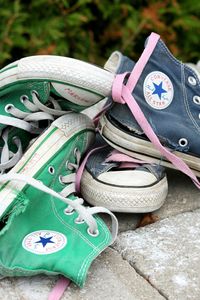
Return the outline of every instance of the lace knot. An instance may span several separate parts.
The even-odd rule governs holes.
[[[114,102],[117,102],[121,104],[125,104],[126,102],[123,97],[122,94],[123,96],[124,80],[129,73],[128,72],[124,72],[126,73],[116,75],[116,76],[113,83],[112,90],[112,97]]]

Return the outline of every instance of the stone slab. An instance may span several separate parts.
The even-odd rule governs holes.
[[[118,220],[119,230],[118,228],[118,233],[120,233],[129,230],[134,230],[137,226],[141,218],[141,214],[132,214],[118,213],[114,213],[116,216]],[[106,215],[101,215],[101,216],[111,231],[111,220],[110,216]]]
[[[115,249],[121,253],[123,258],[126,260],[143,276],[165,297],[170,300],[195,300],[200,299],[200,210],[195,210],[197,211],[180,214],[157,222],[148,226],[142,227],[134,231],[128,231],[120,234],[114,246]]]
[[[193,183],[190,178],[180,172],[173,170],[167,169],[167,174],[169,190],[167,198],[163,206],[158,210],[153,213],[153,214],[158,216],[160,220],[170,216],[185,212],[191,211],[200,208],[200,192],[197,188]]]
[[[88,279],[84,288],[80,289],[73,284],[72,283],[65,293],[61,300],[100,300],[104,299],[115,300],[150,300],[148,299],[160,300],[164,299],[144,278],[137,274],[130,264],[122,259],[121,255],[109,248],[98,257],[92,265],[88,275]],[[48,295],[57,280],[51,277],[39,276],[29,278],[18,278],[5,279],[0,281],[0,295],[4,296],[0,299],[9,300],[48,300]]]

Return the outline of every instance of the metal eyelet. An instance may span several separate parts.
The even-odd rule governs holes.
[[[48,171],[52,176],[55,172],[55,170],[53,166],[49,166]]]
[[[62,180],[62,175],[59,175],[58,179],[59,179],[60,184],[64,185],[64,182]]]
[[[18,136],[13,136],[12,139],[12,140],[15,144],[16,142],[21,140],[20,139]]]
[[[95,237],[97,237],[99,235],[99,231],[97,229],[96,232],[91,232],[89,227],[88,226],[87,232],[90,236]]]
[[[82,224],[86,222],[84,220],[80,220],[78,216],[74,221],[74,223],[78,224]]]
[[[37,91],[36,90],[32,90],[31,93],[31,94],[35,94],[38,98],[39,96],[39,95]]]
[[[69,211],[66,209],[64,209],[64,214],[67,215],[73,215],[74,214],[74,210],[70,211]]]
[[[188,145],[188,142],[186,138],[183,138],[179,139],[179,145],[182,147],[184,147]]]
[[[188,77],[188,81],[191,85],[195,86],[197,83],[196,79],[192,76],[190,76]]]
[[[78,150],[77,146],[75,149],[74,147],[74,156],[75,156]]]
[[[200,97],[196,95],[193,97],[193,102],[198,105],[200,105]]]
[[[15,107],[14,106],[13,104],[7,104],[5,107],[5,112],[10,113],[10,110]]]
[[[27,95],[22,95],[20,98],[21,103],[25,103],[23,102],[30,99],[29,98]]]

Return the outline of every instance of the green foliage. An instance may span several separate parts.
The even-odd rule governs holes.
[[[113,50],[119,50],[136,60],[143,49],[144,41],[151,31],[159,33],[170,49],[175,56],[184,61],[191,61],[195,62],[200,59],[199,51],[200,41],[200,2],[195,0],[165,0],[135,1],[127,0],[123,1],[115,0],[111,1],[107,0],[76,0],[72,1],[60,0],[16,0],[12,1],[0,0],[0,65],[1,67],[10,62],[25,56],[39,54],[51,54],[75,57],[98,64],[103,64]]]

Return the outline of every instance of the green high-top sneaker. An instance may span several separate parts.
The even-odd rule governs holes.
[[[95,66],[75,59],[63,57],[43,55],[41,56],[35,56],[24,58],[12,63],[0,70],[0,147],[4,148],[0,150],[0,171],[5,172],[16,164],[19,158],[20,149],[25,150],[30,139],[41,133],[54,119],[72,110],[78,112],[94,104],[111,92],[111,84],[114,78],[113,74]],[[10,129],[4,134],[4,128],[8,126],[16,128],[17,130]],[[2,139],[3,133],[7,138]]]
[[[70,113],[55,120],[51,125],[31,146],[12,170],[5,174],[0,176],[0,216],[1,220],[0,241],[0,275],[4,277],[9,276],[29,276],[43,273],[51,275],[61,274],[72,280],[81,287],[85,282],[88,269],[94,258],[98,255],[110,244],[114,241],[117,231],[117,221],[115,217],[109,210],[99,207],[83,207],[83,199],[77,197],[75,193],[75,184],[76,172],[82,155],[93,141],[95,133],[91,120],[85,115],[77,113]],[[113,230],[112,235],[100,217],[96,215],[99,211],[110,214],[113,222]]]

